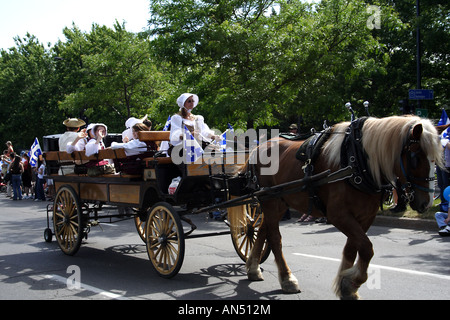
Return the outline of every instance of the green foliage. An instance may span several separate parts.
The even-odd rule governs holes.
[[[161,129],[168,116],[177,112],[176,98],[185,91],[199,94],[200,103],[195,112],[203,114],[210,126],[224,131],[228,122],[236,128],[254,127],[259,128],[278,127],[284,130],[289,124],[304,119],[303,132],[312,127],[320,129],[325,119],[330,124],[350,118],[344,104],[349,100],[359,116],[365,115],[361,102],[369,99],[371,114],[382,117],[400,113],[398,101],[407,97],[408,89],[415,88],[415,29],[418,24],[422,31],[423,54],[422,63],[423,76],[422,87],[435,90],[435,101],[422,102],[431,117],[439,117],[441,108],[448,104],[450,35],[449,2],[442,0],[421,0],[421,19],[416,18],[414,0],[379,0],[371,3],[360,0],[323,0],[312,5],[299,0],[177,0],[150,0],[149,31],[137,34],[126,31],[125,25],[117,23],[111,28],[94,24],[89,32],[82,32],[75,24],[64,29],[65,40],[47,49],[32,35],[16,39],[16,47],[0,52],[0,136],[3,141],[10,140],[27,149],[34,138],[63,131],[62,121],[67,117],[86,117],[89,122],[105,122],[111,132],[121,132],[128,117],[148,114],[156,129]],[[380,25],[374,29],[368,27],[373,15],[368,5],[375,5],[380,11]]]

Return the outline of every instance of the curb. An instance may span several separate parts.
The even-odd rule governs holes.
[[[384,216],[377,215],[372,225],[373,226],[379,226],[395,228],[400,228],[418,230],[427,231],[431,231],[438,232],[438,227],[436,221],[428,219],[403,218]]]
[[[393,228],[399,228],[425,231],[438,232],[438,228],[437,224],[435,220],[427,219],[408,218],[400,217],[393,217],[389,216],[377,215],[371,226],[377,226]],[[297,219],[301,216],[296,210],[290,209],[291,214],[292,218]]]

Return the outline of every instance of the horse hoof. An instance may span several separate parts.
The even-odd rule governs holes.
[[[293,276],[290,276],[289,278],[281,282],[281,285],[283,292],[288,294],[297,293],[301,292],[299,287],[297,279]]]
[[[358,287],[354,285],[353,281],[347,278],[343,278],[341,282],[340,293],[340,299],[343,300],[358,300],[360,299],[359,295],[357,291]]]
[[[248,278],[248,280],[253,281],[263,281],[264,279],[263,275],[262,275],[261,271],[256,271],[258,272],[250,272],[247,274]]]

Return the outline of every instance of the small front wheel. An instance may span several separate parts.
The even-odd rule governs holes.
[[[52,242],[52,238],[53,234],[50,228],[46,228],[44,231],[44,237],[45,241],[49,243]]]
[[[55,198],[53,209],[53,213],[54,233],[60,248],[66,255],[74,255],[79,249],[81,245],[82,239],[84,236],[84,227],[82,224],[82,211],[78,195],[72,187],[67,185],[60,187]]]
[[[145,227],[145,232],[147,252],[150,260],[154,268],[159,275],[164,278],[172,278],[178,273],[181,268],[184,259],[185,243],[184,234],[180,218],[177,212],[169,203],[163,202],[159,202],[152,207],[149,212]]]

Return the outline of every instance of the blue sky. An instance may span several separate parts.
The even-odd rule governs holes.
[[[79,0],[75,1],[63,0],[0,0],[0,48],[6,49],[15,46],[13,38],[17,36],[24,37],[27,32],[36,36],[40,42],[46,45],[49,41],[53,46],[59,39],[65,41],[62,31],[64,27],[71,27],[73,22],[83,31],[90,31],[92,23],[112,27],[116,19],[121,23],[125,20],[127,31],[138,32],[146,28],[149,17],[149,0]]]

